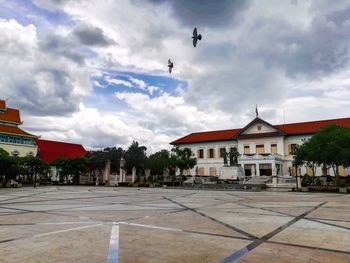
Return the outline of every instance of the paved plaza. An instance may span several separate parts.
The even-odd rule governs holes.
[[[124,188],[56,186],[49,187],[10,189],[0,189],[0,262],[145,262],[319,262],[350,262],[350,195],[311,193],[222,191],[149,188]]]

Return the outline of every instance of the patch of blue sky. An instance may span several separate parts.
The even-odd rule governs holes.
[[[15,19],[19,23],[25,26],[31,24],[35,25],[39,32],[41,31],[45,31],[48,27],[58,25],[70,26],[75,24],[74,20],[68,15],[65,12],[57,10],[49,10],[41,7],[36,4],[30,0],[10,0],[12,1],[4,0],[0,0],[0,17],[6,19]]]
[[[185,92],[187,90],[188,86],[186,81],[180,80],[170,77],[158,75],[144,74],[137,73],[133,72],[125,72],[105,71],[104,75],[99,77],[94,77],[93,79],[95,91],[98,93],[109,94],[113,94],[116,92],[135,92],[149,95],[152,98],[156,97],[160,95],[165,92],[173,96],[179,96],[179,92],[175,89],[180,86]],[[146,88],[143,89],[132,81],[132,79],[136,79],[145,82]],[[151,86],[159,88],[152,93],[147,88]]]

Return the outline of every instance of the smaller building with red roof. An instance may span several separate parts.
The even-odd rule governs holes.
[[[82,145],[70,143],[54,141],[40,139],[36,139],[36,143],[38,147],[38,155],[36,156],[42,160],[47,163],[50,163],[54,161],[59,158],[66,158],[70,159],[84,156],[86,153],[86,151]]]

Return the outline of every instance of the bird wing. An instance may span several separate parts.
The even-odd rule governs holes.
[[[171,60],[169,58],[168,63],[169,66],[171,64]]]
[[[193,46],[196,47],[197,42],[197,38],[193,38]]]
[[[196,37],[197,37],[197,28],[195,27],[193,32],[193,36]]]

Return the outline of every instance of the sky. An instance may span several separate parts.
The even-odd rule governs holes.
[[[255,107],[258,107],[259,117],[272,124],[350,117],[350,0],[224,0],[218,1],[202,0],[105,0],[0,0],[0,99],[7,99],[8,107],[21,108],[22,128],[45,139],[79,143],[88,149],[99,149],[112,146],[127,148],[134,140],[147,147],[148,154],[169,147],[169,142],[193,132],[225,129],[242,128],[255,118]],[[194,49],[191,37],[195,26],[202,35],[202,39]],[[169,57],[175,64],[171,75],[168,71],[167,64]]]

